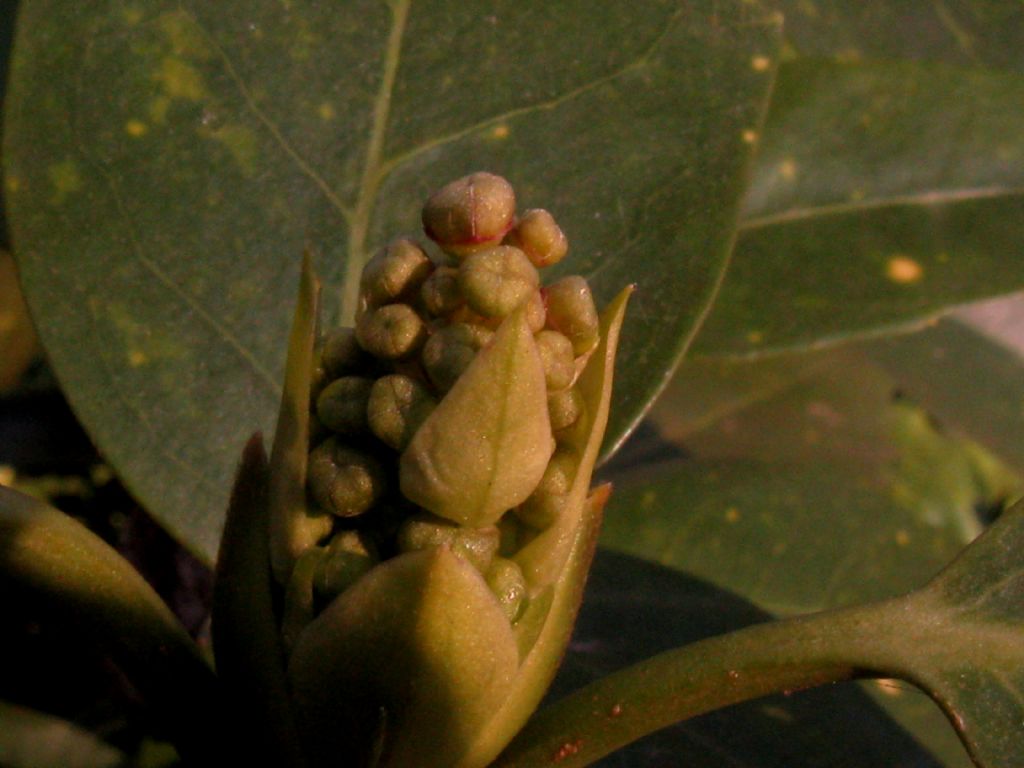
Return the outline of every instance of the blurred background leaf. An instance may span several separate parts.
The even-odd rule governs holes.
[[[573,243],[572,255],[557,270],[583,273],[604,301],[630,281],[641,285],[627,328],[611,443],[639,417],[679,357],[719,280],[728,253],[748,161],[777,58],[778,19],[755,3],[732,0],[705,8],[651,1],[626,5],[502,2],[484,9],[460,3],[359,2],[344,6],[281,5],[260,3],[30,4],[22,10],[7,109],[6,185],[13,238],[25,289],[47,352],[76,412],[134,494],[180,538],[208,558],[215,550],[231,472],[244,438],[255,429],[272,430],[299,257],[307,243],[317,248],[332,322],[352,313],[354,279],[367,255],[392,235],[418,229],[418,209],[429,190],[468,171],[484,168],[509,176],[524,207],[543,205],[555,212]]]
[[[951,318],[915,334],[752,360],[703,359],[685,362],[651,415],[651,425],[605,471],[617,483],[607,514],[601,544],[680,569],[743,596],[778,615],[797,614],[884,598],[918,587],[948,562],[1024,488],[1024,361],[1014,352]],[[963,765],[964,753],[929,701],[898,686],[870,688],[875,696],[949,765]]]

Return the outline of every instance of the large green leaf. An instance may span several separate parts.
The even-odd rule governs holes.
[[[703,360],[685,363],[651,416],[663,439],[683,444],[688,455],[653,464],[642,472],[624,473],[609,504],[602,544],[683,569],[733,590],[778,613],[800,613],[888,596],[926,580],[979,532],[992,510],[1024,491],[1022,432],[1012,432],[1024,400],[1024,361],[954,322],[945,321],[933,330],[899,339],[755,362]]]
[[[733,265],[717,304],[696,346],[700,354],[754,354],[774,349],[820,343],[918,321],[955,304],[1024,287],[1020,221],[1024,212],[1024,64],[1021,60],[1024,15],[1018,2],[971,2],[946,3],[836,2],[784,2],[788,43],[745,209]]]
[[[779,20],[755,3],[734,0],[696,7],[653,0],[627,4],[504,2],[492,4],[388,2],[235,4],[161,1],[75,4],[53,0],[26,5],[19,21],[5,144],[11,227],[28,297],[52,362],[79,415],[135,494],[181,537],[209,557],[214,551],[235,453],[251,430],[272,428],[300,257],[306,243],[317,248],[329,320],[352,314],[356,275],[368,254],[395,233],[418,229],[418,206],[430,190],[457,175],[484,167],[509,176],[524,206],[544,206],[556,213],[573,246],[560,270],[586,274],[603,303],[629,281],[640,285],[627,328],[610,444],[622,436],[664,381],[715,290],[730,244],[747,159],[774,70]]]
[[[737,591],[777,612],[791,614],[886,597],[924,581],[971,539],[1003,501],[1024,489],[1024,361],[954,321],[944,321],[924,332],[831,350],[750,361],[686,361],[651,415],[657,439],[646,429],[633,449],[655,464],[643,473],[618,473],[601,543],[668,564]],[[873,686],[881,702],[951,765],[961,764],[963,751],[934,722],[934,707],[901,685]]]

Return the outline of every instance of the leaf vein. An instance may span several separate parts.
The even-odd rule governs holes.
[[[580,85],[566,92],[541,101],[510,109],[477,122],[464,128],[436,138],[427,140],[416,146],[382,163],[379,173],[383,179],[396,168],[422,154],[507,120],[523,116],[534,112],[551,111],[568,102],[627,75],[648,65],[660,47],[673,31],[685,8],[681,7],[674,12],[665,25],[663,29],[636,59],[617,70]]]
[[[1010,198],[1024,196],[1024,187],[968,187],[964,188],[925,191],[917,193],[850,202],[840,202],[800,208],[793,208],[774,213],[751,217],[740,221],[739,228],[742,232],[822,218],[902,206],[939,206],[988,199]]]
[[[227,53],[200,21],[179,2],[178,7],[202,35],[221,61],[225,72],[236,87],[246,107],[269,134],[282,151],[293,161],[303,175],[307,177],[346,221],[351,222],[353,212],[338,196],[326,181],[286,138],[276,123],[260,108],[247,84],[235,67]]]

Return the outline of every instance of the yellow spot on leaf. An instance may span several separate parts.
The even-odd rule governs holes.
[[[12,175],[5,178],[5,187],[10,194],[18,191],[21,189],[21,179],[18,177]]]
[[[209,47],[201,32],[187,13],[180,11],[173,11],[160,16],[159,25],[161,31],[169,43],[174,53],[178,56],[201,60],[209,58],[211,54]]]
[[[741,514],[739,510],[735,507],[729,507],[725,512],[724,516],[727,523],[733,524],[739,521]]]
[[[148,358],[146,354],[140,350],[131,350],[128,356],[128,360],[131,367],[139,367],[148,362]]]
[[[135,119],[129,119],[125,125],[125,130],[128,135],[137,138],[143,136],[148,130],[148,126],[142,121]]]
[[[779,175],[786,181],[790,181],[794,180],[797,174],[797,164],[793,158],[785,158],[779,163],[778,168]]]
[[[329,102],[322,102],[318,108],[318,115],[322,121],[328,122],[334,119],[336,115],[334,108]]]
[[[165,57],[162,61],[160,70],[156,73],[155,78],[163,86],[164,94],[173,99],[180,99],[193,102],[202,100],[206,95],[206,88],[201,75],[195,68],[181,59],[173,57]]]
[[[887,261],[886,270],[886,275],[892,282],[903,285],[913,284],[919,281],[923,275],[923,269],[919,263],[910,257],[903,255],[895,255]]]
[[[256,136],[251,129],[243,125],[237,124],[227,124],[209,132],[210,137],[222,144],[230,153],[235,162],[246,176],[251,176],[255,174],[258,151],[258,144]]]
[[[657,497],[656,491],[650,490],[646,490],[643,494],[641,498],[640,503],[642,507],[647,508],[653,505]]]
[[[496,125],[492,130],[490,134],[492,139],[499,140],[505,139],[510,135],[510,130],[508,125],[504,123]]]
[[[906,547],[910,542],[910,535],[906,530],[902,529],[896,531],[894,538],[896,544],[901,547]]]
[[[764,339],[764,335],[762,331],[757,330],[753,330],[748,332],[746,336],[747,342],[751,344],[758,344],[762,343]]]
[[[743,141],[748,144],[754,144],[758,139],[758,134],[755,130],[751,129],[745,129],[741,135]]]
[[[83,184],[80,172],[73,160],[69,159],[50,166],[47,171],[48,177],[54,189],[54,193],[51,198],[51,203],[60,204],[70,195],[80,190]]]
[[[771,62],[768,57],[761,55],[756,55],[751,60],[751,66],[754,71],[761,72],[767,71],[769,69]]]

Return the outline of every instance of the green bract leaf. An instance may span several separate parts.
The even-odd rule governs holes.
[[[157,595],[131,565],[85,527],[60,512],[22,494],[0,487],[0,585],[6,600],[14,607],[26,602],[48,623],[63,629],[71,646],[86,642],[108,653],[157,713],[168,722],[177,745],[187,754],[220,754],[216,724],[220,699],[216,680],[198,648]]]
[[[439,516],[470,527],[482,527],[494,524],[507,510],[523,502],[538,485],[555,447],[548,414],[545,374],[523,306],[501,324],[492,342],[477,354],[472,363],[419,428],[400,459],[401,491],[407,498]]]
[[[458,764],[474,737],[508,695],[518,663],[518,654],[510,623],[481,575],[466,561],[444,547],[401,555],[376,567],[338,598],[302,632],[289,664],[289,677],[295,698],[299,727],[316,765],[330,765],[342,760],[360,765],[368,756],[352,752],[373,743],[379,730],[387,747],[382,766],[450,766]]]
[[[243,4],[161,0],[129,6],[108,0],[74,8],[53,0],[22,5],[5,130],[5,167],[11,228],[28,298],[52,362],[79,416],[136,496],[180,537],[211,558],[219,535],[236,449],[255,428],[270,433],[277,408],[298,257],[309,243],[324,253],[316,265],[325,285],[325,324],[352,316],[362,263],[395,232],[418,232],[419,204],[438,183],[479,169],[501,173],[518,189],[520,208],[542,206],[552,211],[570,241],[569,255],[555,270],[588,277],[602,305],[625,283],[638,282],[640,299],[632,320],[609,442],[622,437],[661,385],[705,309],[730,246],[746,166],[772,77],[778,42],[778,19],[757,2],[588,4],[506,0],[485,7],[470,3],[291,4],[260,0]],[[756,55],[770,66],[750,66]]]
[[[312,510],[307,500],[306,485],[310,435],[310,395],[314,369],[314,349],[320,310],[320,287],[308,256],[304,259],[294,317],[289,340],[285,379],[270,461],[267,500],[269,519],[271,565],[279,583],[286,583],[297,558],[330,532],[333,518],[327,512]]]
[[[246,754],[281,767],[304,766],[303,758],[299,751],[285,670],[285,659],[275,615],[269,543],[268,468],[261,437],[256,434],[247,444],[242,457],[229,507],[217,562],[211,616],[211,632],[218,677],[223,681],[230,700],[231,722],[253,747]]]

